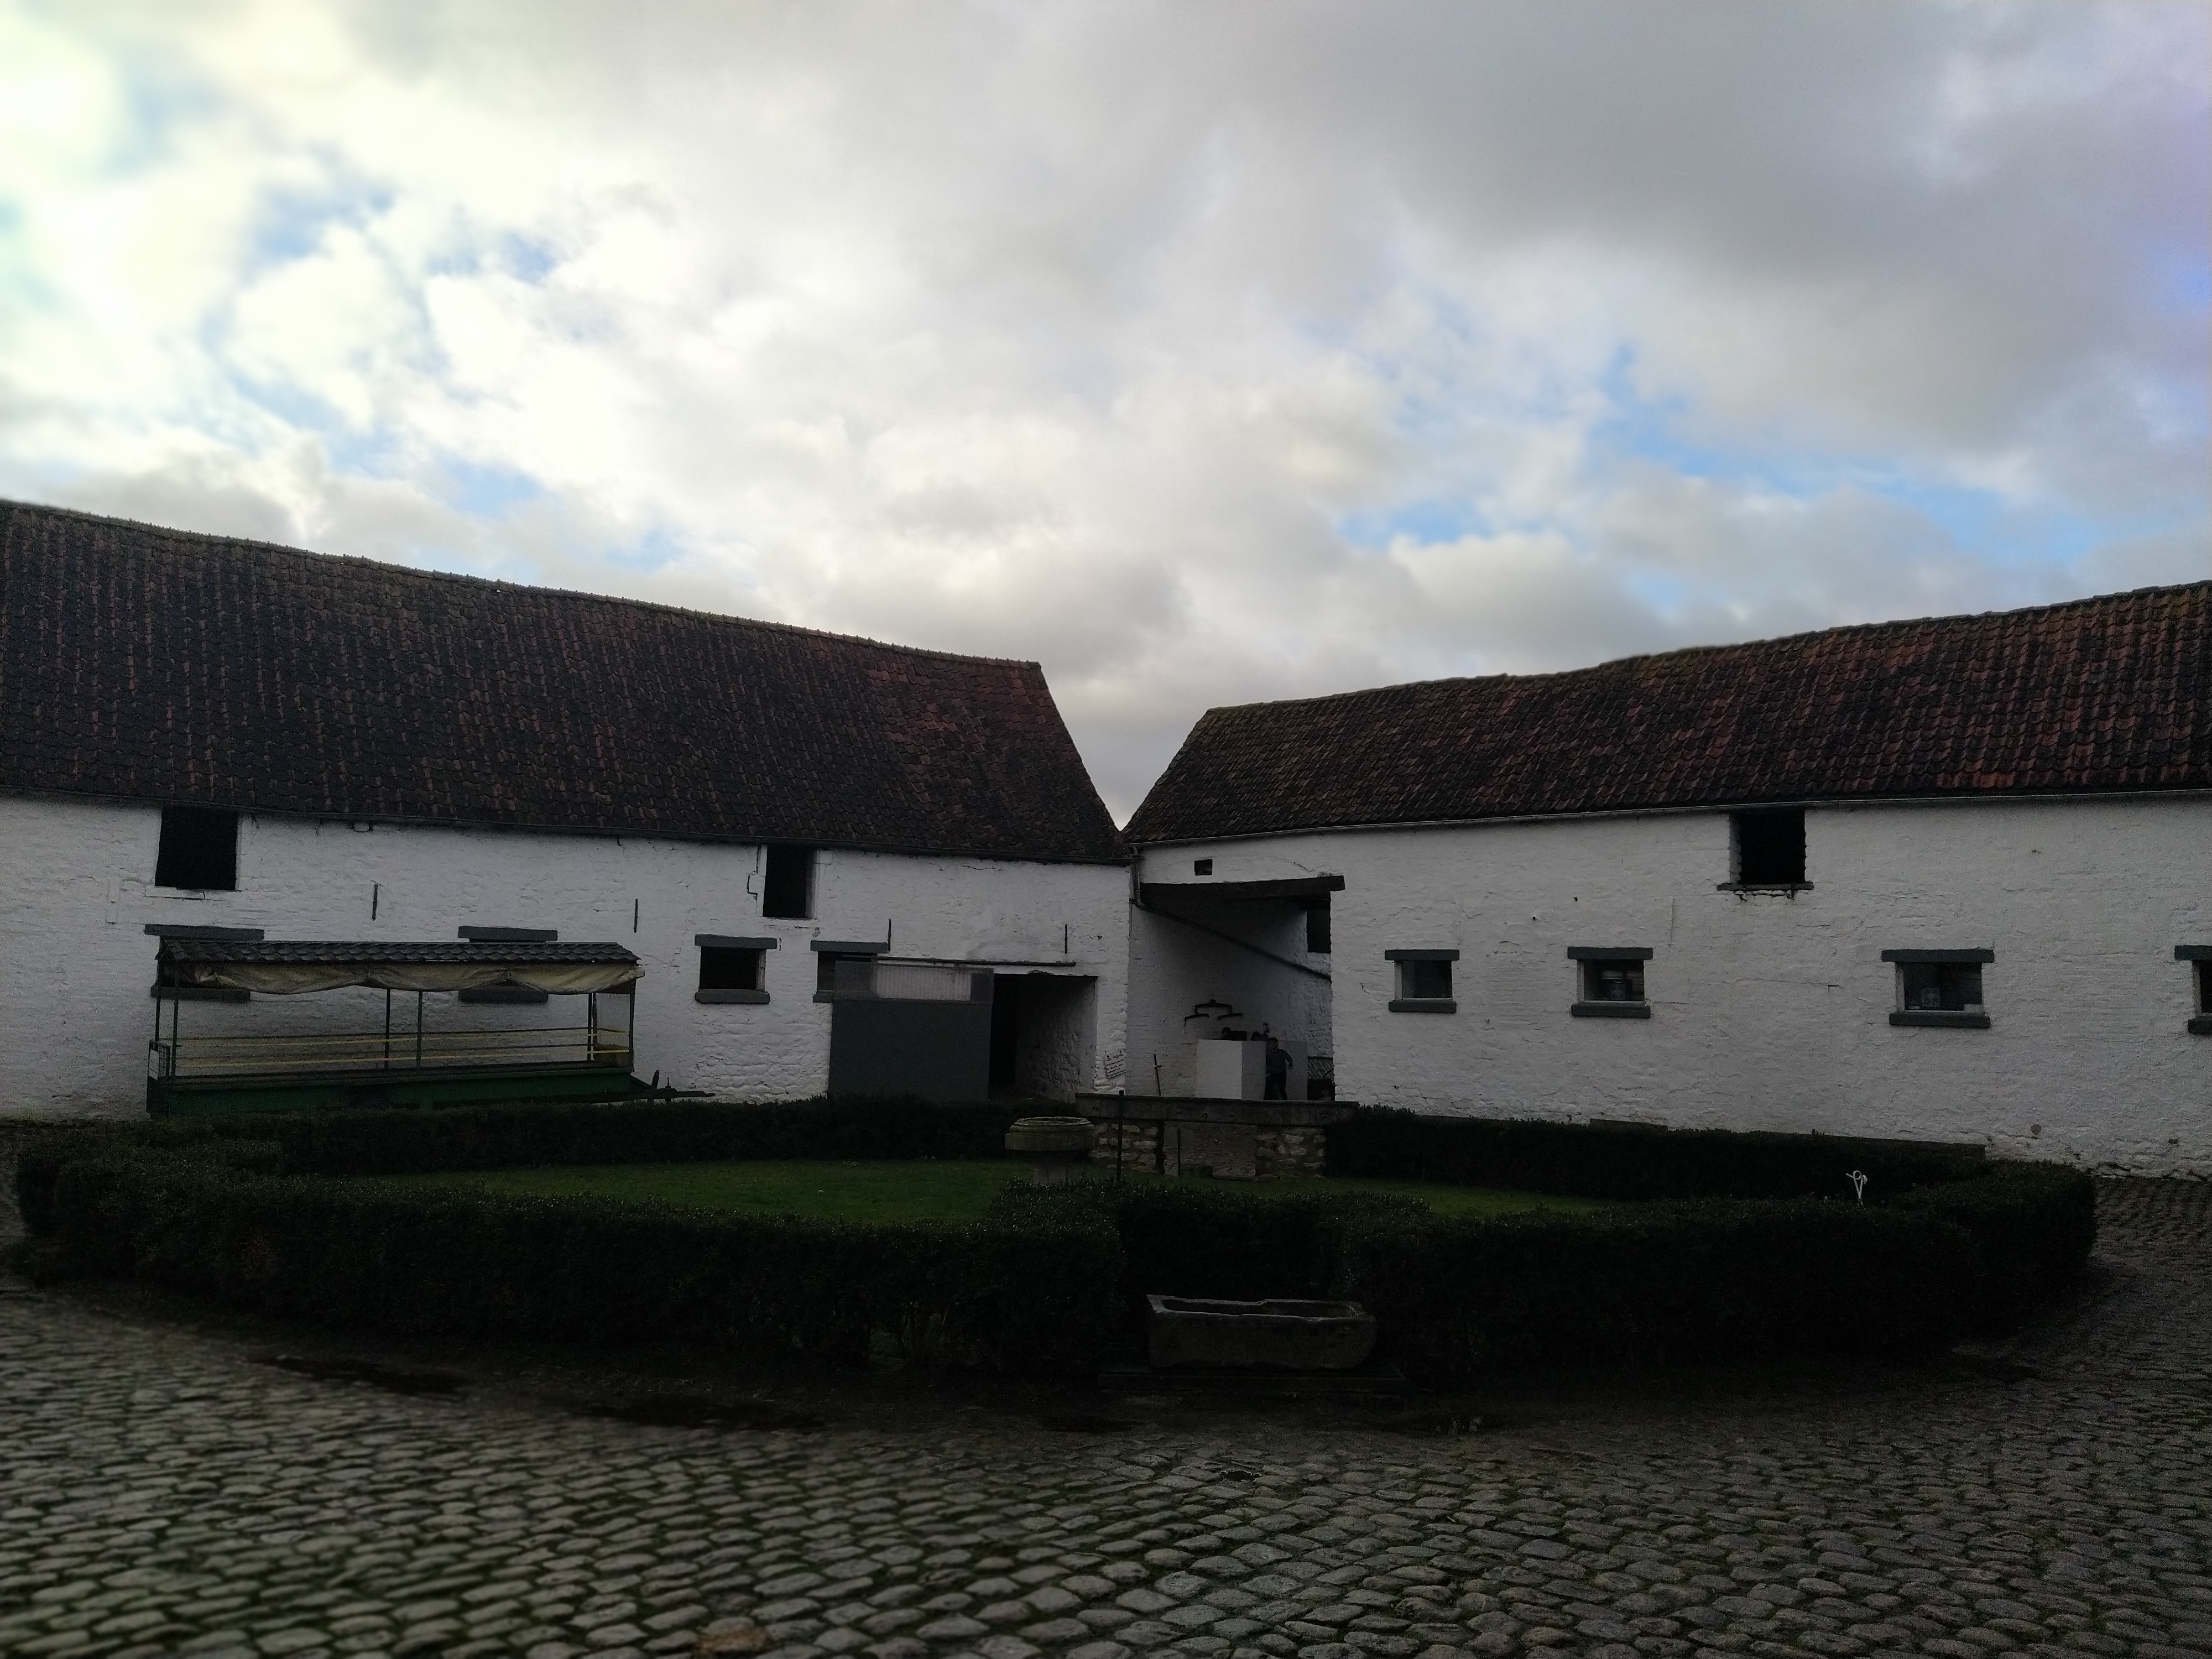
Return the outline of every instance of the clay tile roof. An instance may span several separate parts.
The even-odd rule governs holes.
[[[1154,842],[1320,828],[1780,801],[2212,788],[2212,581],[2008,612],[1849,627],[1759,642],[1637,657],[1568,672],[1433,681],[1313,699],[1216,708],[1203,716],[1125,830],[1130,842]]]
[[[1060,860],[1120,861],[1125,854],[1036,664],[963,657],[665,606],[441,574],[0,501],[0,787],[292,813]]]

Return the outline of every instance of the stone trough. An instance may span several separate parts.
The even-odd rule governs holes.
[[[1359,1366],[1373,1351],[1377,1322],[1358,1302],[1294,1299],[1237,1301],[1178,1297],[1155,1294],[1147,1297],[1148,1355],[1152,1367],[1259,1368],[1300,1371],[1346,1370]]]

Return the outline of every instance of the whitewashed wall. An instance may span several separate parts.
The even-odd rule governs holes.
[[[1334,922],[1334,1043],[1340,1097],[1431,1111],[1972,1140],[2001,1152],[2140,1170],[2212,1175],[2212,1038],[2187,1034],[2192,981],[2174,945],[2212,942],[2212,799],[2176,798],[1814,808],[1807,813],[1808,893],[1741,896],[1716,890],[1729,877],[1729,818],[1720,812],[1291,836],[1158,848],[1145,856],[1146,879],[1188,879],[1193,856],[1211,856],[1221,881],[1340,873]],[[1897,971],[1879,953],[1909,947],[1990,947],[1996,959],[1983,970],[1989,1030],[1891,1027]],[[1650,1020],[1573,1019],[1575,945],[1650,946]],[[1389,1013],[1395,976],[1382,952],[1395,947],[1456,947],[1455,1015]],[[1177,941],[1139,932],[1135,950],[1145,976]],[[1132,1030],[1143,1034],[1152,992],[1139,984]]]
[[[1119,867],[822,851],[817,860],[815,918],[803,923],[761,918],[757,848],[655,840],[380,825],[363,834],[343,822],[247,815],[240,826],[238,891],[196,896],[151,884],[160,827],[156,807],[0,793],[0,1113],[134,1115],[143,1111],[155,943],[143,929],[155,922],[260,927],[272,939],[452,940],[461,924],[556,928],[564,941],[613,940],[637,952],[646,966],[637,1004],[637,1069],[677,1085],[750,1099],[817,1094],[826,1084],[830,1006],[815,1002],[815,939],[891,939],[896,957],[1047,964],[1049,971],[1096,980],[1079,1061],[1086,1088],[1102,1084],[1107,1060],[1123,1050],[1127,987],[1127,871]],[[185,1032],[307,1024],[369,1030],[382,1020],[381,993],[357,992],[228,1006],[192,1002],[181,1011]],[[782,944],[767,956],[768,1005],[699,1005],[694,934],[776,936]],[[449,1024],[531,1023],[567,1012],[560,998],[544,1009],[504,1009],[431,998],[432,1019]],[[602,1023],[619,1018],[619,1003],[603,1000]]]

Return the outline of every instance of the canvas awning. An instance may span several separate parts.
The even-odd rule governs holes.
[[[295,994],[356,986],[400,991],[442,992],[516,985],[554,994],[617,990],[640,978],[641,967],[633,952],[611,943],[245,941],[165,938],[158,958],[165,982],[180,986],[228,988],[268,994]]]

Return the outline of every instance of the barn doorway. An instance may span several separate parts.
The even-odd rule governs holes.
[[[989,1031],[989,1088],[994,1098],[1070,1101],[1091,1083],[1087,1072],[1095,1047],[1096,978],[1032,973],[1000,974],[994,983]]]

